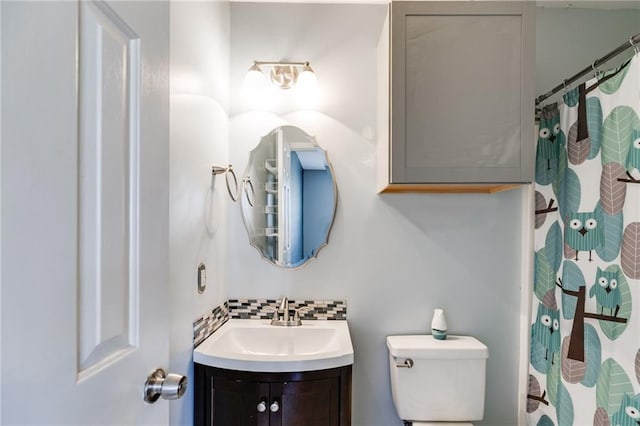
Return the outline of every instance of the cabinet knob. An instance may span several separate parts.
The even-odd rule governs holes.
[[[279,408],[279,403],[276,401],[275,401],[271,404],[270,409],[270,411],[274,413],[278,411],[280,407]]]
[[[257,404],[257,411],[261,413],[266,411],[267,408],[266,403],[265,401],[262,401]]]

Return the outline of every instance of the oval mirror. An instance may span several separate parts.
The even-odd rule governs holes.
[[[327,244],[337,205],[337,189],[331,165],[325,152],[316,142],[315,137],[294,126],[281,126],[262,137],[260,143],[251,151],[248,165],[243,178],[241,209],[243,219],[251,245],[259,251],[265,260],[282,267],[295,268],[316,257],[320,249]]]

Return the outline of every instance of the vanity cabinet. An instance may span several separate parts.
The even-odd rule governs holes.
[[[216,368],[195,363],[195,400],[194,425],[199,426],[282,426],[345,426],[351,424],[351,366],[315,371],[291,373],[267,373],[236,371]]]
[[[378,192],[494,192],[532,181],[534,170],[534,104],[535,2],[512,2],[400,1],[391,3],[387,20],[378,44]]]

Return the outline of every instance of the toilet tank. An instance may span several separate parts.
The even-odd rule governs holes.
[[[445,340],[436,340],[430,335],[387,336],[387,346],[389,350],[390,374],[393,399],[397,411],[400,418],[407,421],[473,421],[482,420],[484,413],[485,395],[486,361],[488,357],[488,347],[471,336],[450,336]],[[414,362],[411,368],[396,366],[403,365],[408,358]]]

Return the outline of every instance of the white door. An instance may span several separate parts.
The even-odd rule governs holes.
[[[169,364],[168,251],[168,2],[57,2],[1,1],[2,46],[1,237],[2,424],[66,424],[159,425],[168,424],[168,402],[162,399],[153,405],[143,402],[143,386],[148,372]]]

